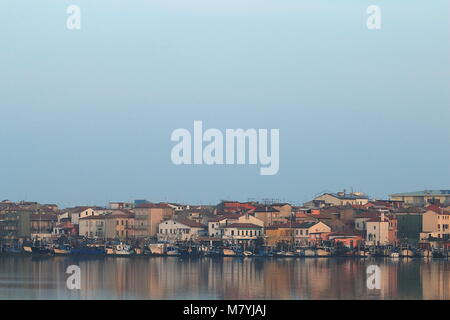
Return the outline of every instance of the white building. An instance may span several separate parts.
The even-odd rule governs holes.
[[[223,228],[223,239],[229,243],[234,244],[253,244],[256,239],[264,237],[264,232],[262,226],[251,223],[233,223],[228,225]]]
[[[159,224],[157,236],[158,240],[163,241],[183,241],[194,240],[201,236],[204,236],[206,233],[206,226],[194,221],[186,219],[182,220],[175,220],[171,219],[162,222]]]
[[[216,237],[220,237],[224,235],[224,228],[231,224],[235,223],[248,224],[254,224],[263,227],[264,225],[264,221],[259,219],[254,216],[250,214],[245,213],[240,215],[234,214],[226,215],[217,217],[214,219],[208,222],[208,232],[209,236]]]
[[[381,214],[381,216],[377,218],[374,218],[365,222],[366,224],[366,245],[385,245],[389,244],[389,220],[385,218],[384,214]]]

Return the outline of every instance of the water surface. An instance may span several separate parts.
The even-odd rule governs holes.
[[[176,257],[135,257],[131,258],[111,257],[85,258],[57,257],[0,256],[0,299],[450,299],[450,263],[446,260],[398,259],[316,258],[280,258],[276,259],[250,258],[211,258],[183,259]],[[69,265],[79,265],[81,272],[81,290],[69,290],[66,285],[67,277],[66,270]],[[381,276],[381,290],[369,290],[366,285],[367,279],[366,269],[370,265],[380,266]]]

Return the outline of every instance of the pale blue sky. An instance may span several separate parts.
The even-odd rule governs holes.
[[[384,197],[394,192],[450,188],[449,4],[446,0],[421,1],[355,0],[302,1],[298,0],[139,0],[83,0],[61,1],[2,0],[0,4],[0,94],[1,121],[0,132],[0,199],[52,202],[67,206],[144,198],[154,201],[172,201],[198,203],[215,203],[222,199],[274,198],[297,203],[308,200],[320,191],[361,190],[374,197]],[[280,170],[276,176],[260,176],[258,166],[174,166],[170,160],[170,133],[177,128],[192,128],[193,120],[202,120],[205,128],[280,128]],[[382,12],[382,30],[375,31],[366,29],[366,7],[372,4],[380,5]],[[66,9],[71,3],[81,7],[81,31],[66,30]]]

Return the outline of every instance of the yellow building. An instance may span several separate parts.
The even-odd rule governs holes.
[[[423,229],[420,238],[424,240],[431,237],[433,238],[450,239],[450,212],[446,210],[433,206],[422,215],[422,221]]]
[[[277,245],[278,244],[282,243],[293,244],[295,238],[294,237],[294,229],[293,229],[288,225],[283,225],[281,226],[276,226],[266,227],[265,230],[265,244],[272,247]]]

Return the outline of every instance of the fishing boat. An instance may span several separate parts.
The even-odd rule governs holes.
[[[365,250],[360,250],[356,252],[356,256],[359,257],[365,258],[370,256],[371,255],[369,251]]]
[[[163,243],[151,243],[153,244],[149,244],[148,246],[152,255],[164,255],[165,251],[165,244]]]
[[[229,248],[223,248],[223,251],[222,252],[224,256],[235,256],[237,255],[235,251],[233,249]]]
[[[314,249],[310,248],[306,248],[305,250],[304,248],[303,255],[305,257],[315,257],[316,255],[316,251]]]
[[[173,247],[167,247],[166,250],[166,255],[171,256],[180,256],[181,254],[177,248]]]
[[[56,255],[65,255],[70,254],[71,250],[72,249],[68,246],[57,246],[53,248],[53,253]]]
[[[331,251],[327,248],[317,248],[316,252],[316,256],[322,257],[326,257],[331,256]]]
[[[23,249],[23,251],[27,253],[32,253],[32,247],[30,246],[25,246],[24,244]]]
[[[73,248],[70,250],[70,254],[75,255],[100,255],[104,254],[106,250],[104,247],[97,246],[93,246],[85,245],[87,246],[82,246]]]
[[[114,253],[115,255],[124,256],[128,256],[132,254],[133,252],[132,247],[129,245],[122,243],[120,243],[114,247]]]
[[[105,252],[107,255],[122,256],[128,256],[134,253],[131,246],[120,242],[119,244],[113,245],[109,247],[105,247]]]
[[[431,258],[432,256],[432,251],[428,249],[426,249],[422,251],[421,254],[423,258]]]
[[[403,249],[402,251],[401,249],[400,256],[403,257],[410,258],[414,256],[414,252],[410,249]]]

